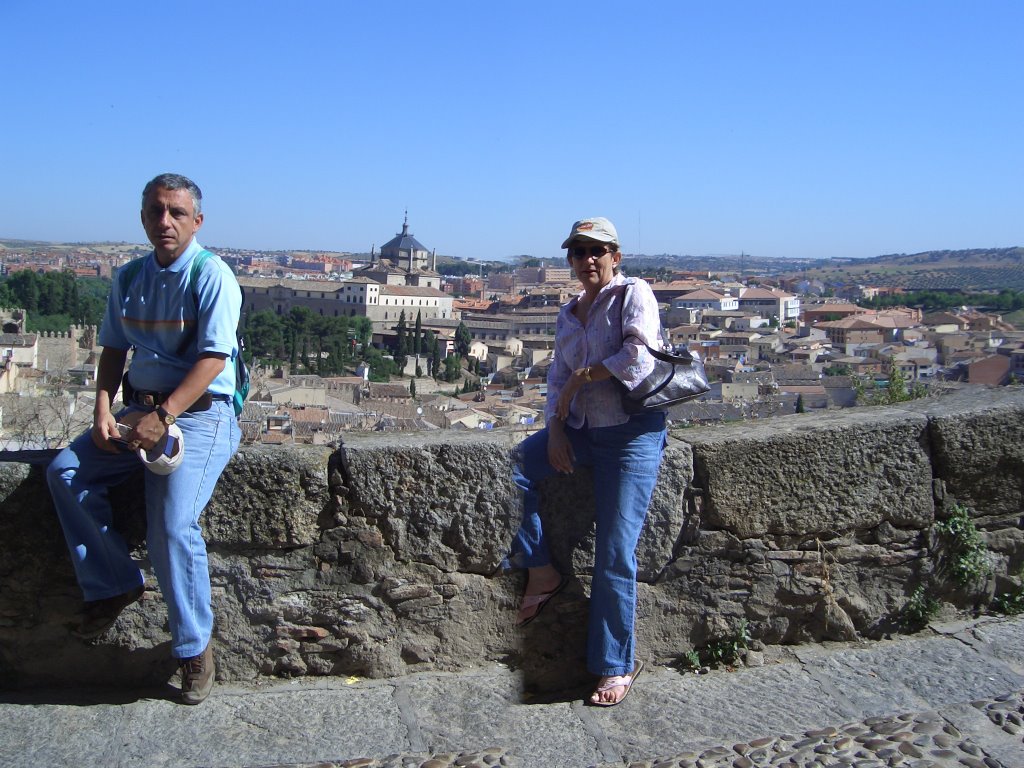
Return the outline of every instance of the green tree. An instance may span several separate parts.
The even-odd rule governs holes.
[[[437,337],[432,335],[432,343],[430,349],[430,367],[432,370],[432,375],[435,379],[439,376],[441,364],[440,343]]]
[[[433,350],[436,340],[432,331],[428,330],[424,332],[423,345],[423,350],[426,357],[426,368],[428,376],[435,376],[436,372],[433,366]]]
[[[40,303],[40,277],[30,270],[20,270],[9,277],[6,282],[16,299],[18,307],[27,310],[30,314],[38,311]]]
[[[910,400],[910,396],[907,387],[905,376],[898,366],[895,361],[891,363],[889,371],[889,380],[886,395],[886,402],[891,403],[904,402]]]
[[[313,314],[307,307],[295,306],[289,312],[286,322],[291,331],[290,338],[291,342],[290,357],[291,364],[293,369],[300,362],[298,349],[301,349],[301,364],[308,369],[308,337]]]
[[[457,354],[461,357],[468,357],[469,352],[472,342],[472,337],[468,329],[463,322],[460,322],[456,330],[455,337],[455,346]]]
[[[411,398],[416,399],[416,384],[415,379],[410,379],[410,385],[409,389]]]
[[[856,404],[861,405],[866,404],[867,401],[866,388],[864,379],[858,376],[853,380],[853,386]]]
[[[444,359],[444,372],[443,379],[447,382],[451,383],[457,381],[461,373],[461,365],[458,355],[450,355]]]
[[[320,316],[314,316],[310,323],[310,332],[317,339],[316,368],[317,374],[321,376],[325,375],[324,367],[325,365],[325,351],[324,346],[327,339],[336,332],[336,327],[335,318]]]
[[[398,321],[396,349],[394,356],[395,362],[399,372],[403,372],[408,359],[409,349],[409,342],[404,309],[402,310]]]
[[[0,307],[11,308],[20,305],[13,292],[6,281],[2,281],[0,284]]]
[[[369,367],[369,380],[376,382],[388,382],[392,374],[395,370],[394,361],[384,356],[381,351],[372,346],[366,348],[364,352],[364,360]]]
[[[412,351],[415,355],[419,356],[423,348],[421,311],[418,309],[415,321]]]
[[[805,407],[803,398],[803,394],[798,394],[795,407],[795,413],[805,413]]]
[[[356,334],[356,338],[359,344],[364,347],[369,345],[372,332],[372,322],[366,316],[358,316],[353,318],[350,323],[355,330]]]
[[[286,353],[286,328],[280,316],[267,310],[246,315],[243,329],[248,347],[254,357],[274,362],[284,360]]]

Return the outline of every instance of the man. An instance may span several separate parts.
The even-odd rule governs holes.
[[[103,348],[98,366],[93,426],[54,459],[46,475],[86,603],[73,634],[82,639],[96,638],[112,625],[122,610],[143,595],[144,579],[123,538],[113,529],[108,489],[145,464],[145,484],[148,553],[168,610],[173,656],[180,660],[182,702],[197,705],[211,693],[215,674],[210,640],[213,622],[207,552],[198,521],[225,466],[238,448],[240,432],[231,402],[235,386],[236,332],[241,306],[241,291],[228,266],[197,244],[195,235],[202,225],[201,190],[187,177],[166,173],[151,180],[143,189],[141,221],[154,251],[120,269],[114,279],[98,340]],[[121,395],[126,408],[115,415],[112,409],[130,349],[134,350]]]

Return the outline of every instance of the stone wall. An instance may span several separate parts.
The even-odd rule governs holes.
[[[347,436],[340,448],[284,447],[243,449],[226,471],[205,517],[217,619],[214,640],[220,678],[246,681],[269,675],[393,676],[422,670],[451,670],[497,661],[516,665],[531,687],[561,686],[584,679],[584,632],[592,548],[588,472],[550,482],[545,492],[544,517],[554,540],[555,564],[574,577],[571,586],[523,631],[511,626],[523,576],[500,567],[518,515],[510,474],[512,444],[506,436],[446,433]],[[996,574],[1017,573],[1024,560],[1024,388],[973,391],[894,407],[811,414],[672,432],[639,550],[637,653],[642,658],[667,663],[746,621],[753,637],[767,644],[882,636],[891,631],[910,593],[922,583],[957,608],[973,608],[996,581],[971,591],[952,588],[942,576],[942,552],[932,525],[954,502],[969,506],[986,540]],[[148,591],[104,637],[87,645],[67,633],[81,599],[43,477],[44,457],[0,464],[0,686],[159,683],[172,676],[164,603],[145,557],[140,477],[115,490],[118,524],[134,544],[147,576]]]

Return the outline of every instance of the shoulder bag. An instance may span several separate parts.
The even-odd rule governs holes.
[[[645,346],[654,362],[654,370],[631,391],[620,382],[622,405],[627,414],[638,414],[653,410],[663,410],[674,404],[684,402],[703,395],[710,389],[703,363],[698,354],[685,350],[677,354],[653,348],[638,339]],[[621,310],[626,307],[626,300],[631,283],[626,283]],[[659,322],[659,338],[664,336]],[[623,316],[620,311],[620,329]]]

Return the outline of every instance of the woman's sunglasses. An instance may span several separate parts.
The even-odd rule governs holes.
[[[577,246],[569,249],[571,257],[580,260],[590,257],[600,258],[608,252],[607,246],[603,245],[594,245],[589,247],[583,246]]]

